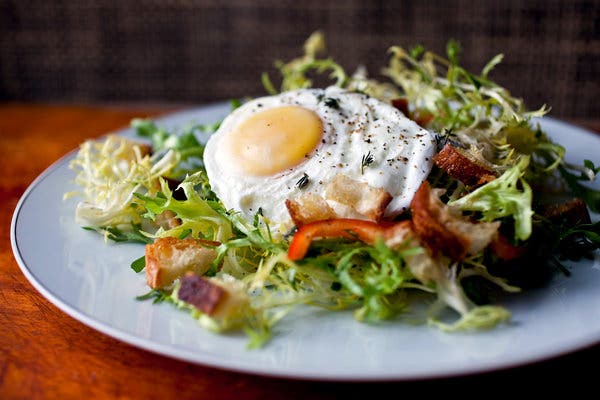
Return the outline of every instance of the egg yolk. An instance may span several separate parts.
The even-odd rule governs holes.
[[[225,139],[224,147],[236,163],[235,168],[245,175],[262,176],[272,175],[293,167],[302,162],[309,153],[315,149],[321,139],[323,128],[322,120],[312,111],[298,106],[283,106],[262,111],[255,114],[241,122]]]

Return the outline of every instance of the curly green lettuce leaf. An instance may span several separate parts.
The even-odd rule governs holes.
[[[132,119],[131,126],[139,136],[147,138],[151,141],[153,152],[160,153],[171,150],[178,154],[179,162],[176,168],[169,175],[165,175],[164,178],[180,179],[186,175],[193,173],[199,169],[203,168],[202,158],[205,146],[198,139],[198,134],[202,132],[213,132],[219,125],[191,125],[179,132],[169,132],[164,129],[157,126],[154,121],[147,119]]]
[[[525,240],[530,237],[532,230],[532,191],[529,185],[522,177],[529,163],[529,157],[525,156],[518,163],[509,169],[501,176],[458,199],[448,201],[448,205],[456,207],[463,211],[476,211],[482,214],[481,220],[489,222],[505,217],[510,217],[514,220],[515,228],[515,239]]]
[[[172,196],[172,192],[164,180],[160,180],[161,191],[155,196],[137,195],[147,211],[144,216],[155,221],[156,216],[168,210],[175,213],[176,218],[181,219],[181,224],[169,229],[159,228],[152,236],[157,237],[169,236],[182,238],[188,236],[223,242],[229,239],[233,235],[231,222],[218,211],[222,206],[218,203],[208,201],[201,197],[195,189],[202,181],[202,174],[188,176],[179,186],[185,194],[185,200],[177,200]]]
[[[471,330],[479,330],[495,328],[498,324],[510,322],[511,313],[503,307],[490,305],[476,306],[463,315],[456,321],[452,323],[446,323],[434,318],[429,319],[429,323],[437,327],[441,330],[447,332],[453,332]]]
[[[161,155],[153,156],[146,153],[140,143],[115,135],[109,135],[104,141],[87,141],[82,144],[76,156],[70,163],[70,168],[76,171],[75,183],[79,185],[82,191],[67,193],[66,197],[78,195],[84,199],[76,205],[76,221],[81,225],[93,227],[108,227],[125,232],[132,232],[134,227],[143,224],[142,214],[145,210],[138,200],[136,194],[156,194],[161,178],[175,169],[179,162],[178,154],[170,150]]]
[[[469,275],[478,275],[497,284],[507,291],[516,292],[518,288],[507,285],[504,281],[489,274],[484,266],[480,265],[478,270],[462,268],[460,273],[457,272],[458,268],[456,264],[449,266],[440,260],[438,262],[428,263],[428,268],[432,268],[436,271],[431,271],[427,274],[432,277],[435,284],[435,291],[437,295],[437,300],[429,309],[428,323],[446,332],[486,329],[494,328],[499,324],[508,322],[511,316],[510,312],[503,307],[495,305],[475,305],[466,294],[461,284],[461,279]],[[448,307],[458,313],[459,318],[451,322],[444,322],[440,320],[441,312]]]
[[[419,286],[414,284],[414,278],[404,258],[408,255],[423,251],[419,247],[407,249],[403,251],[395,251],[385,245],[382,241],[378,241],[375,245],[360,247],[350,251],[338,260],[335,272],[342,286],[360,299],[361,305],[355,312],[356,319],[360,321],[375,322],[388,319],[402,311],[406,307],[405,303],[399,300],[398,294],[401,289],[408,287],[414,288]]]
[[[325,52],[325,43],[323,35],[319,30],[310,36],[305,43],[304,48],[304,55],[285,63],[279,60],[275,64],[281,75],[282,80],[279,91],[275,87],[267,73],[262,73],[262,79],[263,85],[269,94],[276,94],[280,92],[313,87],[313,80],[308,76],[312,71],[322,75],[325,71],[330,71],[329,78],[334,80],[334,84],[343,88],[347,83],[348,77],[344,69],[331,58],[318,58],[319,53]]]

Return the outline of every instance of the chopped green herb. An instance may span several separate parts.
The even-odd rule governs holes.
[[[303,172],[303,176],[297,181],[296,186],[300,189],[302,189],[307,186],[309,182],[309,178],[307,174]]]
[[[138,273],[142,271],[145,267],[145,256],[143,256],[135,260],[131,263],[131,267],[134,271]]]
[[[362,156],[361,165],[361,174],[364,174],[364,168],[370,165],[374,162],[374,158],[370,151],[367,154]]]

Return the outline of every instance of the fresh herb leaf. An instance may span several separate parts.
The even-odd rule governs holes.
[[[126,231],[115,227],[103,226],[99,227],[85,226],[82,229],[95,231],[104,235],[109,239],[116,242],[125,243],[137,243],[148,244],[152,242],[151,238],[143,234],[141,230],[141,226],[137,224],[133,224],[130,231]]]
[[[143,256],[135,260],[131,263],[131,268],[137,273],[141,272],[145,267],[145,256]]]
[[[242,103],[240,99],[231,99],[230,102],[231,111],[232,111],[238,108],[242,105]]]
[[[451,39],[447,44],[446,49],[448,58],[451,64],[455,66],[458,66],[459,62],[459,58],[461,51],[461,47],[459,42],[453,39]]]
[[[361,165],[361,174],[364,174],[364,168],[370,165],[374,162],[374,158],[370,151],[367,154],[362,156]]]
[[[327,106],[334,109],[338,109],[340,108],[339,101],[338,99],[330,97],[326,97],[325,99],[324,97],[323,103]]]
[[[309,178],[307,174],[303,172],[303,176],[297,181],[296,186],[300,189],[302,189],[307,186],[309,182]]]
[[[171,292],[166,290],[160,289],[151,289],[148,293],[136,297],[135,299],[139,301],[143,301],[150,300],[155,304],[165,302],[169,302],[173,303],[175,302],[171,295]]]

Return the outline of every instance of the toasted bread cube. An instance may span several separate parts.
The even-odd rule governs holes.
[[[320,196],[312,194],[305,194],[295,199],[290,199],[286,200],[286,206],[294,224],[298,227],[310,222],[327,219],[336,218],[337,216],[332,208],[327,203],[325,199]]]
[[[200,275],[204,274],[210,267],[217,255],[216,251],[213,247],[219,244],[218,242],[205,241],[191,238],[181,239],[170,237],[158,238],[153,244],[146,245],[146,252],[145,256],[146,262],[146,280],[149,287],[156,288],[162,288],[173,283],[173,281],[185,273],[191,271]]]
[[[464,218],[450,207],[446,205],[439,199],[438,190],[432,190],[428,182],[424,181],[417,191],[411,203],[413,227],[420,239],[431,251],[433,255],[443,254],[454,260],[463,260],[467,254],[474,254],[482,250],[496,237],[500,222],[488,222],[474,223]]]
[[[169,210],[166,210],[156,216],[155,221],[157,225],[165,230],[169,230],[181,225],[181,219],[178,218],[175,213]]]
[[[442,150],[434,156],[433,160],[438,167],[446,172],[451,176],[467,185],[482,185],[496,179],[493,170],[489,167],[481,160],[476,159],[465,151],[447,143]]]
[[[564,202],[546,206],[541,210],[541,214],[556,224],[561,224],[566,227],[574,227],[580,224],[591,224],[591,218],[586,203],[580,198],[574,198]]]
[[[366,183],[354,180],[344,175],[340,174],[335,177],[325,188],[325,196],[327,200],[331,200],[342,204],[348,206],[358,214],[363,216],[367,219],[375,221],[380,221],[383,217],[386,208],[393,198],[389,193],[382,188],[375,188]]]
[[[221,299],[214,310],[212,317],[220,320],[226,322],[225,326],[234,326],[246,317],[250,308],[250,299],[246,291],[244,283],[227,274],[222,274],[209,279],[211,282],[217,285],[226,292],[226,296]]]

